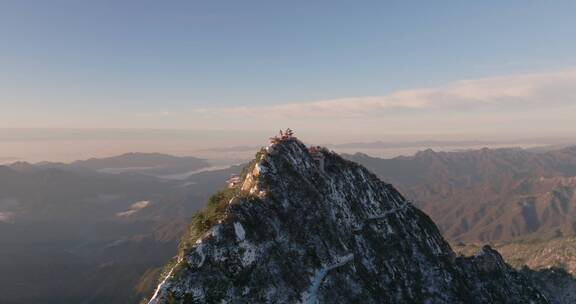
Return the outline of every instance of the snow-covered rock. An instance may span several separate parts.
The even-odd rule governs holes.
[[[320,170],[303,144],[294,138],[281,141],[267,148],[249,169],[233,203],[228,204],[223,219],[211,229],[219,233],[206,233],[182,253],[179,262],[160,285],[150,303],[156,304],[163,303],[549,303],[524,277],[505,264],[497,252],[488,247],[483,248],[475,257],[457,257],[429,217],[411,204],[392,186],[383,182],[364,168],[326,150],[321,150],[324,156],[324,169]]]

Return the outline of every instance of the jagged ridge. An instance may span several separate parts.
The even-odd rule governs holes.
[[[546,299],[521,276],[505,264],[499,254],[487,247],[473,258],[457,258],[430,218],[413,206],[389,184],[384,183],[364,168],[324,149],[318,149],[314,158],[302,143],[292,137],[267,147],[250,168],[237,195],[232,198],[218,223],[178,256],[177,263],[159,286],[150,303],[354,303],[547,303]],[[319,156],[324,159],[323,164],[318,161]]]

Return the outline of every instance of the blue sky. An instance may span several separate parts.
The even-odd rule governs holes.
[[[576,1],[203,1],[6,1],[0,3],[0,106],[0,127],[131,128],[228,129],[241,124],[252,130],[264,125],[277,130],[275,122],[290,123],[305,129],[316,128],[312,122],[302,123],[297,110],[282,119],[264,120],[268,112],[284,111],[285,105],[314,103],[348,98],[343,109],[369,104],[363,97],[387,96],[399,92],[454,86],[457,81],[539,74],[541,78],[576,66]],[[409,133],[446,133],[479,112],[485,117],[463,132],[490,133],[496,130],[479,127],[488,120],[533,107],[535,112],[515,118],[518,122],[537,117],[542,105],[519,106],[516,101],[502,106],[479,107],[456,101],[426,117],[434,124],[430,115],[443,122],[448,115],[462,115],[459,122],[436,129],[422,126],[410,128]],[[401,114],[405,121],[420,119],[424,113],[394,101],[392,106],[381,106],[371,116],[373,123],[359,127],[357,133],[376,128],[406,128],[402,123],[387,125],[383,121]],[[339,119],[347,129],[365,118],[367,110],[353,115],[325,115],[325,108],[342,105],[337,102],[324,107],[303,107],[302,111],[315,121]],[[574,107],[573,92],[568,90],[567,94],[552,97],[565,108],[554,107],[565,116],[547,132],[564,131]],[[260,118],[251,117],[248,124],[236,115],[259,112]],[[571,72],[563,80],[561,89],[565,90],[573,79]],[[542,91],[550,92],[549,85],[542,89],[539,81],[529,83]],[[426,101],[424,108],[437,108],[435,103]]]

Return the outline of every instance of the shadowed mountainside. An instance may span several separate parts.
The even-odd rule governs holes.
[[[194,174],[185,180],[164,180],[134,172],[126,173],[108,174],[64,164],[55,167],[44,164],[38,165],[17,163],[10,166],[0,166],[0,260],[0,303],[137,303],[156,283],[156,276],[147,285],[142,275],[154,273],[172,256],[180,237],[185,230],[191,214],[205,205],[209,196],[223,185],[226,178],[240,170],[238,166],[223,170]]]

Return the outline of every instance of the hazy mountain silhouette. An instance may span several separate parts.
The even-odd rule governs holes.
[[[111,162],[91,161],[92,168],[66,164],[38,164],[16,163],[9,166],[0,166],[0,261],[0,303],[137,303],[141,297],[135,289],[146,272],[162,265],[173,254],[180,236],[184,231],[191,215],[204,205],[209,195],[221,187],[230,174],[240,172],[238,167],[217,171],[194,174],[186,180],[165,180],[134,172],[114,174],[103,173],[93,170],[102,166],[151,165],[160,162],[144,163],[115,161]],[[186,169],[196,168],[205,164],[201,161],[187,166]]]

